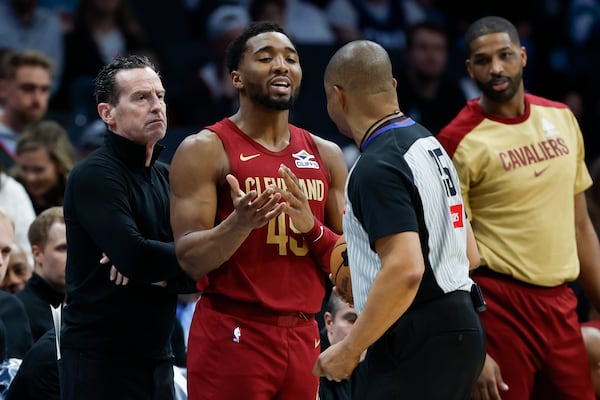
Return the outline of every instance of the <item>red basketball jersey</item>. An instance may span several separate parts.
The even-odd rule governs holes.
[[[271,309],[283,311],[301,311],[314,314],[320,310],[324,293],[324,282],[329,266],[319,266],[312,257],[305,239],[297,231],[286,214],[282,214],[261,228],[254,230],[230,259],[220,267],[209,274],[210,285],[203,292],[221,294],[235,300],[260,304]],[[255,190],[260,194],[272,184],[285,188],[285,183],[277,171],[281,163],[293,170],[308,197],[310,206],[316,218],[323,221],[326,201],[330,183],[330,176],[310,133],[290,124],[290,143],[284,150],[276,152],[270,151],[246,135],[230,119],[226,118],[207,128],[219,136],[229,157],[230,173],[237,178],[243,191]],[[234,209],[228,183],[219,188],[216,224],[224,220]]]

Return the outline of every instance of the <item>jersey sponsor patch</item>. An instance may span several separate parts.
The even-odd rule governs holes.
[[[463,219],[463,205],[461,204],[458,204],[450,206],[450,211],[453,224],[454,228],[463,228],[464,224]]]
[[[295,159],[295,164],[297,168],[303,168],[318,169],[320,168],[318,162],[314,161],[315,156],[309,153],[304,149],[292,155]]]

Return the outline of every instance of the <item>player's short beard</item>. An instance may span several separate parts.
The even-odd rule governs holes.
[[[477,80],[476,79],[476,84],[480,91],[487,97],[494,101],[499,102],[503,102],[512,99],[517,92],[522,81],[523,75],[522,69],[520,72],[515,75],[511,76],[508,80],[509,84],[507,88],[500,92],[496,91],[492,88],[492,84],[487,82],[483,83]]]
[[[296,96],[293,95],[286,99],[286,98],[277,99],[272,97],[268,95],[260,94],[251,96],[251,98],[263,106],[277,110],[288,110],[292,108],[296,100]]]
[[[251,85],[247,84],[246,91],[247,96],[254,101],[266,107],[276,110],[288,110],[292,108],[296,101],[298,92],[299,92],[299,87],[293,92],[289,98],[275,98],[270,96],[268,92],[263,92],[256,87]]]

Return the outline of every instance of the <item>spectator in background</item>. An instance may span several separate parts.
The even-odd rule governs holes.
[[[32,275],[33,269],[27,257],[27,254],[21,246],[14,242],[11,246],[11,255],[5,277],[0,283],[0,289],[10,293],[15,294],[23,289]]]
[[[13,220],[15,225],[15,242],[19,247],[25,251],[30,265],[34,264],[31,252],[30,245],[27,237],[27,233],[30,225],[33,221],[36,215],[31,201],[23,185],[5,172],[0,162],[0,208],[4,209],[9,214]]]
[[[56,334],[54,329],[50,329],[37,341],[34,343],[23,359],[13,379],[6,395],[6,400],[60,400],[60,392],[57,362],[56,339]]]
[[[11,48],[6,47],[2,47],[0,50],[0,82],[4,82],[7,78],[7,70],[8,72],[7,65],[8,60],[14,52]],[[3,105],[4,101],[2,96],[0,92],[0,116],[3,111]]]
[[[65,224],[62,207],[56,206],[47,209],[38,215],[29,229],[29,237],[35,261],[33,275],[27,282],[25,288],[15,295],[23,302],[28,315],[34,342],[38,340],[45,332],[54,327],[53,317],[50,306],[56,308],[62,305],[65,298],[65,270],[67,251]]]
[[[442,25],[446,24],[446,17],[442,11],[438,6],[436,0],[405,0],[402,2],[405,13],[405,18],[408,27],[421,22],[430,21]]]
[[[82,159],[101,146],[104,142],[107,132],[106,125],[102,119],[98,118],[93,120],[84,127],[82,131],[77,144],[78,158]]]
[[[48,57],[53,62],[51,91],[53,95],[60,86],[64,62],[64,41],[63,32],[60,20],[57,14],[38,6],[38,0],[7,0],[0,3],[0,48],[7,47],[17,52],[28,50],[36,50]]]
[[[245,29],[251,20],[245,7],[238,5],[225,4],[218,7],[208,17],[206,34],[207,42],[211,52],[211,60],[199,67],[194,66],[190,79],[185,80],[182,96],[174,107],[179,111],[179,123],[188,126],[201,127],[218,120],[235,112],[239,105],[237,91],[232,84],[230,74],[227,68],[225,57],[225,50],[230,41]]]
[[[404,50],[406,43],[406,34],[407,22],[403,2],[395,0],[331,0],[326,9],[327,18],[336,35],[339,42],[344,43],[359,39],[367,39],[378,43],[388,50]]]
[[[43,121],[32,125],[24,131],[17,145],[17,166],[15,174],[15,178],[23,184],[32,202],[36,215],[49,207],[62,205],[67,179],[70,172],[77,160],[76,152],[64,128],[54,121]]]
[[[19,368],[20,364],[20,359],[16,359],[8,356],[8,350],[7,346],[9,338],[7,336],[7,329],[4,321],[8,316],[4,310],[7,305],[14,303],[15,297],[3,291],[0,295],[0,301],[3,301],[0,305],[0,313],[0,398],[3,399],[7,389]],[[9,216],[4,210],[0,209],[0,280],[3,279],[6,268],[10,258],[10,246],[14,239],[14,227]],[[15,304],[19,304],[18,299]]]
[[[570,41],[573,46],[571,57],[575,71],[583,74],[593,73],[597,73],[600,62],[600,0],[571,0],[567,9],[568,33]]]
[[[200,291],[196,293],[188,294],[182,294],[178,296],[178,301],[176,315],[181,327],[183,334],[183,341],[187,351],[187,346],[190,328],[193,317],[194,312],[197,302],[201,295]]]
[[[42,119],[47,111],[50,92],[52,70],[53,66],[52,61],[41,53],[36,51],[13,52],[9,57],[3,67],[5,77],[0,80],[0,98],[4,109],[0,117],[0,161],[7,169],[14,165],[16,157],[16,148],[17,142],[23,130],[29,125]]]
[[[327,45],[334,44],[337,40],[336,36],[327,19],[325,12],[309,1],[305,0],[252,0],[248,6],[252,21],[270,21],[276,23],[284,28],[297,45],[308,44],[319,45]]]
[[[323,314],[325,325],[321,332],[321,352],[326,350],[330,346],[339,342],[346,336],[352,327],[357,317],[357,315],[353,307],[338,296],[336,292],[331,292]],[[351,400],[351,391],[350,380],[346,379],[339,382],[333,381],[321,376],[319,388],[319,400]]]
[[[146,35],[138,21],[128,0],[81,0],[75,16],[73,30],[65,36],[65,68],[63,80],[58,97],[52,104],[53,108],[68,112],[73,111],[79,119],[75,121],[78,126],[82,126],[91,118],[95,118],[97,114],[93,97],[93,79],[104,64],[112,62],[116,57],[134,53],[143,54],[155,57],[147,42]]]
[[[14,295],[0,290],[0,361],[10,358],[15,358],[22,359],[31,346],[33,342],[27,314],[21,301]],[[14,222],[8,213],[4,210],[0,208],[0,280],[3,280],[10,257],[11,245],[14,240]]]
[[[403,65],[398,75],[397,90],[401,109],[413,119],[426,127],[435,135],[449,122],[451,121],[464,105],[467,99],[458,79],[452,77],[447,73],[448,45],[448,38],[444,27],[436,22],[425,21],[412,25],[407,31],[407,46]]]
[[[61,22],[63,33],[64,35],[71,31],[73,27],[74,17],[77,10],[79,6],[80,0],[38,0],[40,7],[47,9],[57,14]]]
[[[61,207],[54,207],[45,211],[37,217],[31,226],[29,234],[36,259],[36,271],[32,279],[27,283],[27,287],[17,295],[23,302],[28,313],[35,342],[23,359],[22,363],[9,388],[6,399],[23,400],[59,400],[59,381],[58,376],[56,332],[50,306],[56,307],[61,304],[64,298],[66,247],[65,225]]]

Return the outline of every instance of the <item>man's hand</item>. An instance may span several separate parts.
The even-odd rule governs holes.
[[[500,368],[493,358],[487,353],[483,369],[472,391],[472,400],[501,400],[500,391],[508,391],[509,389],[508,385],[502,379]]]
[[[227,174],[226,179],[230,186],[234,210],[237,216],[238,222],[238,226],[251,230],[262,227],[272,219],[276,217],[283,212],[284,203],[280,203],[281,194],[277,193],[274,186],[269,187],[262,193],[259,196],[255,190],[251,190],[246,194],[240,188],[238,180],[232,174]]]
[[[286,166],[281,163],[279,170],[280,175],[282,176],[286,185],[286,190],[278,189],[278,190],[285,202],[284,211],[290,218],[295,227],[299,232],[304,233],[308,232],[313,228],[314,222],[314,217],[307,198],[306,194],[299,185],[298,179],[292,171]]]
[[[324,376],[329,380],[333,380],[337,382],[349,378],[361,359],[362,354],[354,355],[346,345],[345,340],[341,340],[340,342],[332,345],[320,354],[312,371],[313,375],[318,376]]]
[[[120,285],[124,286],[128,284],[129,280],[128,278],[124,276],[120,273],[118,271],[114,265],[112,265],[110,271],[109,279],[115,283],[115,285]],[[109,264],[110,260],[106,254],[102,252],[102,258],[100,259],[100,263],[104,265],[105,264]]]

